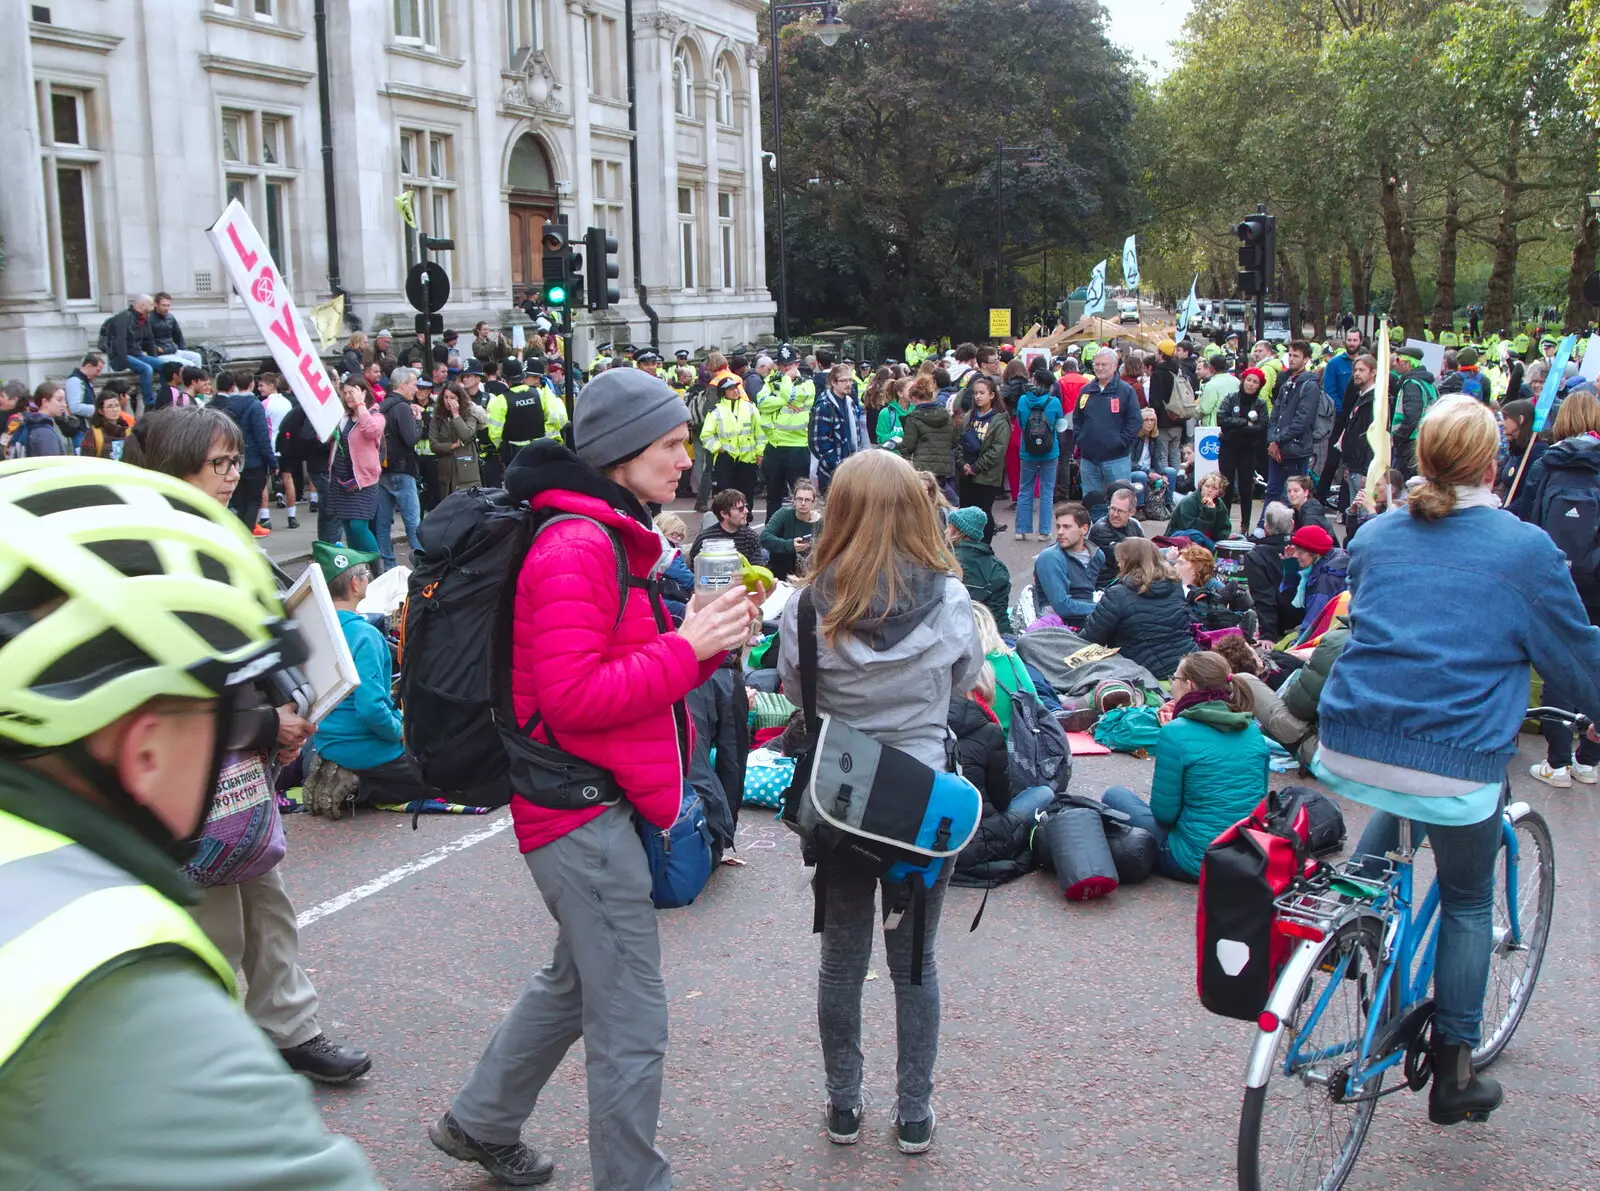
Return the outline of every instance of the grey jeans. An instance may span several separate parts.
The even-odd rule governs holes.
[[[1161,429],[1151,444],[1151,464],[1157,471],[1166,466],[1181,470],[1181,446],[1185,429],[1182,424]]]
[[[489,1041],[487,1049],[451,1107],[453,1115],[470,1137],[491,1144],[515,1143],[540,1094],[573,1042],[584,1039],[589,1113],[589,1149],[595,1191],[666,1191],[672,1184],[669,1162],[655,1144],[668,1033],[668,1011],[648,862],[625,802],[590,822],[523,857],[559,930],[552,959],[533,976]]]
[[[885,917],[901,890],[872,878],[829,872],[818,981],[818,1020],[829,1104],[847,1111],[860,1108],[863,1059],[860,1041],[862,993],[872,952],[875,890],[883,885]],[[885,947],[896,999],[897,1069],[897,1121],[921,1121],[929,1118],[940,1023],[940,999],[935,946],[943,899],[954,865],[949,862],[927,895],[922,985],[910,983],[913,914],[908,909],[897,928],[884,931]]]

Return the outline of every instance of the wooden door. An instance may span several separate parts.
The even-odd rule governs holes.
[[[542,251],[541,242],[543,225],[551,216],[552,208],[513,201],[509,207],[509,229],[513,304],[519,304],[529,295],[537,295],[542,278]]]

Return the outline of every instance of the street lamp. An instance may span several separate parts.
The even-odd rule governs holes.
[[[1042,152],[1038,147],[1006,145],[1002,140],[996,142],[996,210],[997,228],[995,274],[995,298],[997,302],[1003,298],[1003,253],[1004,243],[1003,174],[1004,154],[1009,153],[1018,153],[1026,155],[1021,167],[1034,173],[1045,165]]]
[[[772,84],[772,113],[774,138],[772,160],[775,176],[779,276],[777,294],[777,319],[780,342],[787,342],[789,337],[787,298],[787,265],[781,136],[781,112],[778,46],[780,12],[820,12],[822,18],[813,30],[821,44],[830,48],[851,31],[850,25],[838,16],[838,3],[829,0],[819,3],[805,3],[769,4]]]

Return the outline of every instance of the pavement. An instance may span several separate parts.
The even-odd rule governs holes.
[[[979,929],[968,931],[983,892],[950,889],[938,951],[944,1024],[936,1079],[937,1141],[928,1155],[905,1158],[893,1146],[894,1006],[880,942],[862,1001],[868,1109],[859,1146],[832,1147],[822,1131],[823,1074],[814,1016],[817,939],[810,932],[810,896],[795,842],[770,812],[748,808],[739,818],[740,868],[720,868],[696,905],[659,915],[672,1029],[659,1138],[681,1188],[893,1188],[911,1191],[1042,1188],[1063,1191],[1231,1188],[1243,1071],[1254,1027],[1207,1015],[1194,994],[1194,887],[1158,878],[1090,903],[1066,903],[1049,875],[1033,874],[992,891]],[[301,961],[321,992],[323,1027],[372,1051],[373,1071],[352,1087],[314,1091],[329,1126],[358,1140],[393,1191],[464,1191],[492,1186],[480,1171],[434,1151],[424,1133],[466,1077],[494,1026],[550,951],[556,935],[500,811],[490,816],[411,819],[372,811],[336,822],[291,815],[285,879],[303,920]],[[1526,777],[1542,743],[1525,735],[1513,789],[1550,819],[1561,873],[1550,948],[1531,1010],[1496,1069],[1508,1098],[1487,1126],[1430,1127],[1423,1099],[1404,1093],[1383,1100],[1349,1188],[1593,1190],[1600,1170],[1600,964],[1595,930],[1600,908],[1600,786],[1554,791]],[[559,1190],[591,1188],[581,1042],[549,1083],[524,1137],[555,1156]],[[1077,760],[1071,788],[1094,794],[1115,783],[1148,794],[1152,762],[1117,755]],[[1040,544],[1012,542],[1008,530],[997,549],[1021,583]],[[1347,806],[1352,844],[1365,815]]]

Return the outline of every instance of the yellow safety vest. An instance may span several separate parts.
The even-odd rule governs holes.
[[[0,902],[0,1066],[4,1065],[80,984],[115,961],[140,954],[190,953],[208,967],[231,996],[235,994],[234,971],[186,910],[124,870],[67,837],[0,810],[0,884],[8,893]]]
[[[561,439],[561,433],[569,421],[565,403],[561,395],[556,392],[548,385],[542,385],[541,390],[541,398],[545,429],[544,438],[556,440]]]
[[[768,445],[775,447],[808,447],[809,424],[815,396],[814,382],[807,380],[801,381],[783,376],[771,379],[763,389],[758,409],[765,424]]]
[[[753,463],[764,448],[765,434],[763,425],[754,403],[745,398],[733,401],[719,400],[708,415],[702,428],[700,441],[711,454],[729,454],[740,462]]]

